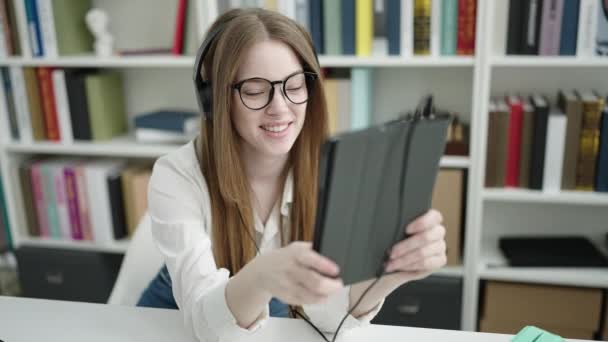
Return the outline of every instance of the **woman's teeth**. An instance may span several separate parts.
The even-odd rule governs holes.
[[[284,125],[272,126],[261,126],[264,130],[272,132],[280,132],[285,130],[289,125],[290,124],[282,124]]]

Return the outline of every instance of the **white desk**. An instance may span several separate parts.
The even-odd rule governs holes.
[[[148,309],[122,306],[8,297],[0,297],[0,340],[7,342],[114,342],[132,341],[153,342],[195,342],[196,340],[185,332],[179,312],[175,310]],[[456,331],[373,325],[352,331],[337,340],[342,342],[397,341],[423,342],[427,341],[474,342],[506,342],[512,339],[509,335],[478,333]],[[252,336],[248,341],[312,342],[323,341],[303,320],[271,318],[265,327]]]

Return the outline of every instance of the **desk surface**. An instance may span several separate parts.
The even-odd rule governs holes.
[[[195,342],[196,340],[185,332],[179,312],[175,310],[151,309],[109,305],[9,297],[0,297],[0,340],[7,342],[36,341],[55,342],[109,342],[135,341],[154,342]],[[337,340],[342,342],[397,341],[412,341],[423,342],[427,341],[474,342],[508,342],[512,337],[508,335],[387,326],[371,325],[369,327],[358,329],[342,336]],[[271,318],[265,327],[253,335],[248,341],[285,341],[296,342],[323,341],[303,320]]]

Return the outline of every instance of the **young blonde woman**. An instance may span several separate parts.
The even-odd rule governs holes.
[[[319,150],[327,134],[327,112],[319,67],[309,34],[293,21],[275,12],[259,9],[236,9],[223,14],[212,26],[209,32],[218,31],[203,61],[202,78],[210,82],[213,100],[210,119],[204,121],[198,139],[159,159],[155,164],[149,187],[149,211],[152,223],[152,233],[166,264],[142,296],[139,305],[181,309],[187,327],[200,341],[219,341],[236,340],[259,329],[269,316],[290,317],[289,306],[296,307],[321,330],[334,332],[341,319],[361,296],[374,279],[344,287],[336,264],[312,250],[311,243],[314,228]],[[378,313],[386,296],[404,283],[424,277],[446,264],[444,230],[440,213],[432,210],[404,228],[412,237],[394,245],[385,271],[393,273],[381,278],[346,319],[342,331],[367,323]]]

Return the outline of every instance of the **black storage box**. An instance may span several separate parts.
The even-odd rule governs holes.
[[[23,292],[23,296],[27,297],[100,303],[105,303],[108,299],[118,274],[122,262],[123,254],[103,252],[27,246],[22,246],[15,251],[18,265],[19,280]]]
[[[382,309],[372,322],[376,324],[431,328],[461,330],[462,278],[457,277],[431,276],[422,280],[416,281],[403,285],[387,297]]]

